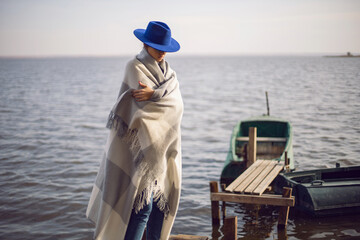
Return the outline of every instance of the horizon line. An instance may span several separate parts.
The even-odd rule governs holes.
[[[194,54],[184,53],[180,53],[176,54],[168,53],[166,57],[171,57],[169,58],[178,57],[236,57],[267,56],[330,56],[341,56],[349,52],[301,52],[277,53],[273,53],[217,53],[213,54],[203,53]],[[52,54],[30,55],[0,55],[0,59],[40,59],[61,58],[117,58],[132,57],[138,54],[136,53],[134,54]],[[350,52],[354,56],[360,55],[360,53]]]

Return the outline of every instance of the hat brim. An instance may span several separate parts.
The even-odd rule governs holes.
[[[168,45],[164,45],[158,44],[152,42],[144,36],[145,34],[145,29],[135,29],[133,33],[140,41],[146,44],[151,47],[160,51],[167,52],[175,52],[179,50],[180,49],[180,45],[175,39],[171,38],[170,42]]]

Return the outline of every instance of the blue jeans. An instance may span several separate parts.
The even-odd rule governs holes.
[[[125,240],[141,240],[144,232],[146,226],[146,240],[159,240],[160,238],[164,216],[164,213],[160,211],[157,205],[157,201],[153,201],[153,196],[152,196],[149,204],[145,206],[136,214],[134,209],[133,209],[125,236]]]

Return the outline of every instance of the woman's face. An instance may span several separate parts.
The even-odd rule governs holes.
[[[162,61],[164,58],[166,54],[166,52],[160,51],[149,46],[146,46],[146,49],[151,56],[158,62]]]

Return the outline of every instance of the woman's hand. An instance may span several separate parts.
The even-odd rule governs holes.
[[[154,90],[146,85],[142,83],[139,80],[139,85],[143,88],[138,90],[133,90],[132,92],[132,96],[134,97],[136,101],[145,101],[149,100],[152,96],[154,92]]]

